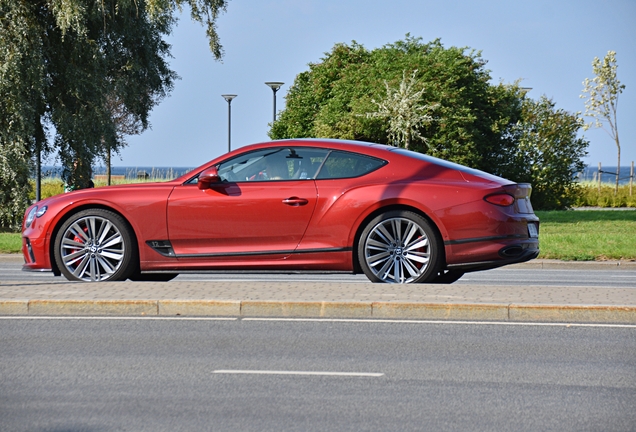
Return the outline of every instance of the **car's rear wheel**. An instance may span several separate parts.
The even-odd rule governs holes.
[[[418,283],[431,281],[438,275],[442,253],[437,233],[427,220],[418,214],[408,211],[390,211],[373,218],[362,232],[358,246],[358,255],[360,266],[367,277],[373,282],[400,283]]]
[[[77,213],[70,217],[61,227],[56,238],[54,246],[54,257],[58,266],[62,273],[68,280],[77,281],[117,281],[127,279],[135,270],[135,261],[137,254],[137,247],[128,224],[122,217],[110,211],[102,209],[89,209]]]

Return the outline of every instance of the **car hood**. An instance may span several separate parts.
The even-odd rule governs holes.
[[[41,200],[33,204],[29,209],[34,205],[41,207],[45,205],[49,207],[59,205],[64,206],[71,203],[79,201],[96,200],[111,200],[120,192],[124,192],[128,193],[138,191],[140,193],[154,189],[172,189],[180,183],[173,181],[166,182],[138,183],[119,185],[105,186],[93,188],[82,189],[52,196]]]

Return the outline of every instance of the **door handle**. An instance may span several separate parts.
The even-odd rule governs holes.
[[[302,206],[308,204],[309,201],[307,199],[295,197],[289,197],[291,198],[284,199],[282,202],[285,204],[292,206]]]

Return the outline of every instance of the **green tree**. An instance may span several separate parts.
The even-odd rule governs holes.
[[[1,0],[0,5],[0,139],[0,226],[16,226],[27,204],[28,172],[41,155],[53,155],[63,163],[66,179],[82,178],[87,173],[71,173],[74,162],[88,170],[93,159],[118,151],[124,145],[122,119],[136,127],[127,131],[139,132],[147,128],[150,110],[169,93],[177,76],[169,67],[170,45],[163,39],[172,32],[176,11],[185,6],[190,8],[192,18],[206,25],[211,51],[217,59],[223,54],[215,28],[216,17],[225,9],[227,0]]]
[[[411,107],[416,111],[426,112],[425,106],[436,107],[432,113],[433,121],[415,122],[410,129],[409,148],[505,176],[514,147],[506,132],[519,118],[522,106],[517,91],[509,86],[489,84],[491,77],[479,52],[465,48],[444,48],[439,40],[427,43],[407,35],[406,39],[370,51],[355,42],[350,45],[338,44],[318,63],[310,64],[309,70],[298,75],[286,97],[286,107],[272,127],[269,134],[272,139],[299,137],[324,137],[361,140],[383,143],[394,143],[388,115],[366,115],[379,111],[376,101],[386,101],[388,89],[399,89],[404,79],[404,71],[417,71],[418,100]]]
[[[585,123],[579,116],[556,108],[553,101],[544,96],[537,101],[530,99],[524,99],[522,107],[522,119],[510,130],[518,144],[513,160],[513,171],[511,176],[515,181],[533,183],[532,201],[535,208],[544,210],[568,208],[574,202],[579,192],[576,177],[586,166],[582,159],[587,155],[588,141],[576,136]]]
[[[617,147],[617,169],[615,189],[615,195],[618,191],[619,181],[621,152],[617,122],[617,115],[618,99],[620,94],[625,89],[625,85],[621,84],[617,77],[617,69],[616,52],[609,51],[602,61],[596,56],[592,62],[593,72],[596,76],[592,79],[585,78],[583,93],[580,97],[585,99],[585,115],[594,118],[593,122],[584,125],[585,130],[593,126],[599,128],[603,128],[610,136],[614,141]]]

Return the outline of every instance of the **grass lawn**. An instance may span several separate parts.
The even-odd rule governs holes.
[[[540,237],[540,258],[583,261],[596,260],[636,260],[636,211],[588,210],[581,211],[536,211],[537,216],[541,219]]]
[[[536,211],[541,221],[540,236],[540,243],[541,253],[539,258],[582,261],[605,260],[636,260],[636,211],[587,210],[583,211]],[[0,233],[0,253],[19,253],[21,246],[20,233]]]
[[[21,235],[18,233],[14,233],[0,232],[0,253],[19,253],[22,245]]]

